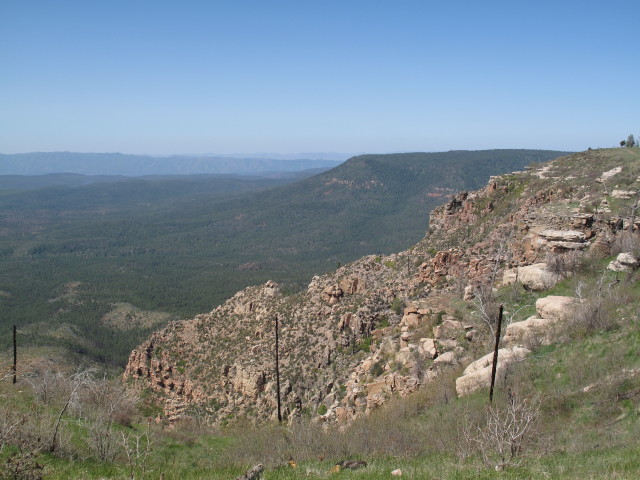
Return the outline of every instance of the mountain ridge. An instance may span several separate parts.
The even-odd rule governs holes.
[[[512,274],[535,265],[542,272],[543,288],[532,285],[529,290],[545,292],[562,277],[552,271],[552,262],[567,261],[588,251],[595,256],[606,256],[627,231],[639,231],[640,221],[633,214],[634,195],[613,192],[637,192],[640,162],[626,151],[588,151],[558,159],[531,171],[494,176],[482,190],[458,194],[432,212],[429,233],[411,249],[391,255],[369,255],[325,275],[313,277],[305,292],[284,296],[273,281],[243,290],[213,311],[182,322],[174,322],[156,333],[132,352],[123,378],[134,388],[146,388],[153,392],[169,422],[190,414],[195,408],[216,424],[245,416],[264,421],[275,418],[275,382],[273,364],[273,318],[280,317],[281,372],[284,416],[291,419],[306,415],[322,417],[322,421],[346,422],[382,406],[395,396],[407,395],[454,375],[461,380],[461,369],[485,354],[492,339],[489,324],[482,319],[475,300],[489,297],[494,286],[508,287]],[[458,394],[462,396],[485,386],[486,376],[461,381]],[[504,362],[521,357],[520,350],[503,351]],[[543,321],[551,315],[536,304]]]
[[[17,154],[0,154],[0,175],[40,175],[54,173],[75,173],[89,175],[119,175],[132,176],[157,175],[228,174],[253,175],[268,172],[299,171],[315,168],[330,168],[338,165],[341,161],[318,159],[298,159],[286,160],[263,158],[242,158],[218,156],[178,155],[162,156],[139,155],[116,153],[37,152]]]

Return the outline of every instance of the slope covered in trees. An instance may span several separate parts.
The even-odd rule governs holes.
[[[0,243],[0,264],[4,273],[0,286],[4,311],[2,329],[15,322],[25,332],[24,343],[47,345],[60,344],[97,359],[122,364],[131,348],[158,323],[144,320],[161,312],[174,319],[207,311],[242,288],[273,279],[290,291],[304,287],[311,277],[366,254],[397,251],[418,241],[426,230],[428,212],[457,190],[479,187],[491,175],[521,169],[528,164],[553,158],[561,152],[521,150],[497,150],[489,151],[356,156],[333,170],[288,185],[235,196],[223,195],[211,184],[183,179],[148,182],[133,181],[73,188],[64,187],[3,195],[0,200],[4,228]],[[121,322],[105,321],[118,303],[130,306]],[[120,333],[127,318],[139,318],[139,324],[125,335]],[[4,335],[0,348],[9,347]]]

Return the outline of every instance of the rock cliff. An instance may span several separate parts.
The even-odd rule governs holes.
[[[381,406],[394,395],[407,395],[421,388],[433,388],[444,374],[461,377],[466,366],[483,364],[459,382],[459,394],[466,394],[486,384],[486,354],[490,352],[490,331],[480,312],[482,293],[509,284],[536,291],[547,289],[570,272],[571,259],[582,252],[606,257],[612,245],[627,231],[636,236],[640,226],[636,213],[640,161],[617,156],[615,149],[585,152],[555,160],[541,167],[493,178],[483,190],[459,193],[431,213],[429,233],[410,250],[390,255],[368,256],[325,275],[314,277],[305,291],[285,296],[274,282],[245,289],[209,313],[172,324],[154,334],[132,352],[123,378],[131,388],[146,389],[156,397],[169,421],[191,414],[203,415],[212,422],[221,423],[245,416],[259,421],[276,418],[275,317],[279,319],[281,397],[285,419],[308,414],[325,421],[346,421]],[[507,332],[513,359],[519,359],[528,351],[516,345],[525,327]],[[613,197],[609,191],[633,192]],[[541,318],[552,318],[545,309]]]

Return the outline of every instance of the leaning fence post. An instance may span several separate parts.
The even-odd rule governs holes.
[[[491,376],[491,381],[489,398],[491,404],[492,403],[495,380],[497,367],[499,346],[500,339],[501,333],[501,327],[503,315],[503,305],[501,304],[499,308],[498,323],[497,323],[495,343]]]

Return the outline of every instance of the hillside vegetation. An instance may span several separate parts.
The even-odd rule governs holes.
[[[0,287],[4,315],[0,323],[4,332],[14,323],[20,328],[22,345],[59,346],[99,361],[122,365],[131,349],[151,331],[148,321],[123,336],[114,322],[103,321],[117,306],[128,305],[132,312],[116,309],[125,317],[138,318],[141,311],[158,319],[181,318],[211,309],[240,289],[274,279],[287,291],[298,291],[313,276],[369,253],[386,253],[405,248],[419,240],[426,228],[428,211],[459,189],[477,188],[493,174],[517,170],[531,163],[555,158],[560,152],[523,150],[496,150],[488,151],[358,156],[330,171],[288,185],[268,189],[291,179],[269,179],[201,177],[139,179],[74,188],[63,186],[19,192],[4,191],[0,198],[0,211],[3,227],[0,237],[0,265],[3,271]],[[9,337],[0,336],[0,349],[9,348]]]

